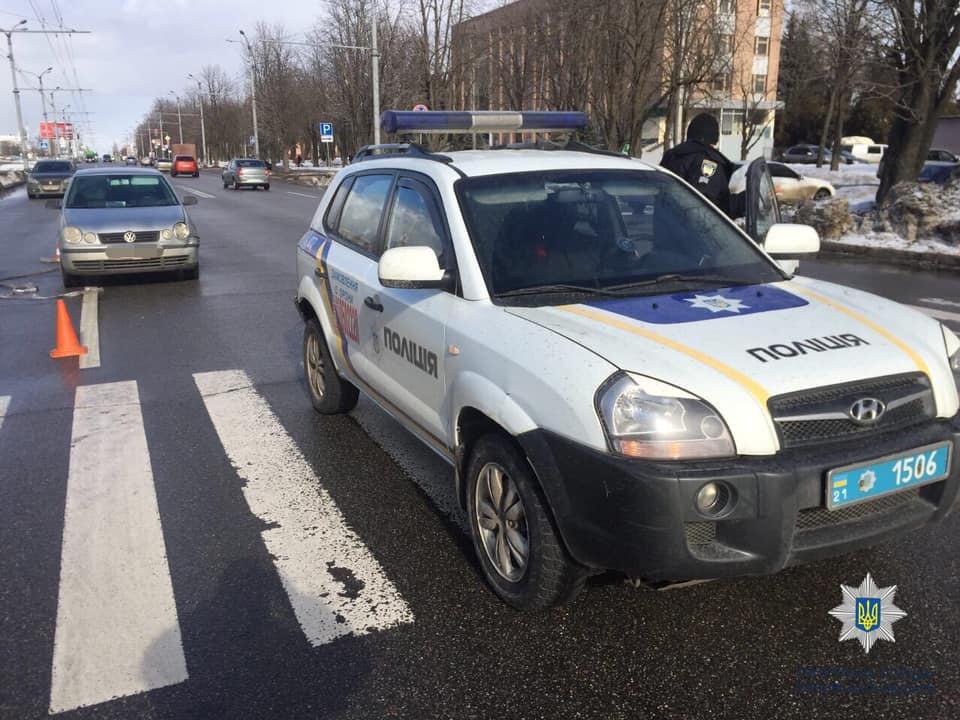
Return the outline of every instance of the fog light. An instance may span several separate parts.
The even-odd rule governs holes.
[[[709,514],[714,510],[720,495],[719,487],[716,483],[710,482],[701,487],[696,497],[697,509],[702,513]]]

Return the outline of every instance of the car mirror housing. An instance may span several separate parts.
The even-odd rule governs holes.
[[[424,246],[392,247],[383,253],[378,264],[378,274],[381,285],[391,288],[442,288],[446,281],[446,274],[440,266],[436,255],[430,247]]]
[[[48,209],[62,209],[62,200],[58,199],[49,199],[45,201],[45,207]]]
[[[764,243],[764,249],[770,256],[777,257],[792,256],[817,253],[820,248],[820,239],[816,230],[811,226],[799,224],[779,223],[771,226],[766,235]]]
[[[198,198],[195,196],[187,195],[182,198],[182,206],[189,206],[198,204]]]

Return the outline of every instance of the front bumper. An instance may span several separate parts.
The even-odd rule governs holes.
[[[881,542],[923,525],[941,520],[956,502],[960,488],[960,414],[951,421],[938,421],[913,429],[850,442],[838,442],[819,447],[783,451],[773,457],[742,457],[729,460],[676,463],[637,461],[594,450],[540,429],[518,438],[540,480],[565,545],[574,559],[587,567],[621,571],[629,575],[659,581],[717,578],[728,576],[770,574],[792,564],[843,554]],[[947,479],[831,512],[824,507],[826,470],[946,440],[954,442],[953,466]],[[695,508],[694,497],[704,483],[721,479],[734,488],[737,501],[729,515],[715,521],[701,516]]]
[[[60,244],[61,267],[66,272],[78,275],[101,275],[168,271],[195,268],[199,262],[199,245],[197,241],[191,241],[185,244],[162,245],[154,243],[135,244],[127,245],[82,247]]]
[[[65,190],[65,183],[33,183],[28,180],[27,187],[28,193],[34,196],[52,196],[63,197]]]

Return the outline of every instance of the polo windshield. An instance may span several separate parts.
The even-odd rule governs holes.
[[[465,178],[458,182],[457,190],[467,226],[488,287],[493,298],[545,302],[550,294],[560,303],[571,293],[640,295],[709,287],[772,282],[784,279],[784,274],[772,263],[708,201],[669,175],[650,171],[569,170]]]
[[[74,175],[64,207],[71,209],[92,208],[120,208],[169,206],[179,204],[176,197],[164,179],[158,175]]]

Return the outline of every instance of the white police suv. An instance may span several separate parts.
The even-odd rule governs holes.
[[[365,148],[332,182],[298,248],[297,306],[305,321],[304,364],[311,402],[321,414],[349,411],[361,390],[451,464],[484,575],[501,598],[520,609],[548,606],[574,597],[588,573],[611,569],[654,583],[775,572],[788,565],[853,551],[945,517],[958,496],[960,339],[936,321],[891,301],[853,289],[789,275],[774,258],[816,251],[820,241],[808,227],[778,224],[769,178],[760,165],[748,183],[748,226],[761,246],[676,176],[643,162],[572,145],[431,154],[411,144]],[[583,122],[579,113],[387,113],[382,120],[387,131],[557,129]]]

